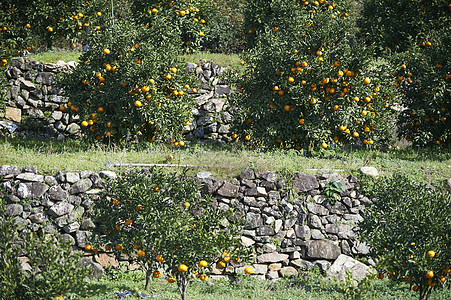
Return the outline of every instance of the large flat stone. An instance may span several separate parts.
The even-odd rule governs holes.
[[[282,254],[275,252],[273,253],[267,253],[257,256],[256,260],[257,260],[258,263],[272,263],[281,262],[287,260],[289,256],[288,254]]]
[[[319,184],[315,176],[306,174],[296,173],[294,176],[293,181],[295,189],[297,193],[302,193],[307,192],[311,190],[319,188]]]
[[[12,121],[19,123],[21,122],[21,113],[22,113],[21,109],[12,107],[6,107],[5,114],[5,118]]]
[[[372,272],[370,267],[356,260],[351,257],[341,254],[335,261],[331,266],[327,272],[328,277],[336,277],[337,280],[341,281],[345,279],[347,272],[350,272],[353,278],[357,280],[361,280],[365,278],[370,272]]]
[[[306,242],[306,255],[308,258],[317,259],[335,260],[341,253],[340,247],[337,245],[329,241],[313,240]]]

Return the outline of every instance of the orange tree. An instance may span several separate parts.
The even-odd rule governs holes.
[[[81,126],[89,137],[102,141],[123,142],[127,141],[152,142],[156,139],[172,140],[178,146],[180,144],[175,140],[181,137],[181,128],[189,121],[192,104],[191,90],[194,79],[184,71],[184,63],[178,58],[179,40],[177,35],[171,32],[171,26],[167,20],[161,18],[151,26],[146,28],[125,20],[116,21],[114,25],[110,24],[106,30],[92,31],[88,37],[90,48],[80,58],[81,62],[76,70],[62,78],[61,84],[69,98],[68,106],[74,114],[82,114]]]
[[[421,0],[412,0],[392,1],[373,0],[364,2],[362,17],[359,21],[363,40],[370,45],[374,45],[377,50],[377,55],[388,59],[395,68],[392,74],[393,78],[392,84],[398,87],[402,95],[402,104],[405,109],[399,118],[400,135],[412,141],[416,145],[422,146],[432,144],[449,146],[451,139],[450,113],[451,107],[451,54],[450,50],[451,34],[448,29],[451,25],[451,5],[448,0],[425,1]]]
[[[338,1],[331,3],[324,1],[255,1],[249,1],[245,15],[245,22],[250,48],[243,56],[247,69],[244,79],[238,86],[240,93],[236,100],[242,110],[235,133],[232,137],[243,141],[252,148],[260,146],[303,149],[327,148],[330,143],[360,144],[368,147],[374,144],[383,144],[390,139],[389,128],[394,121],[394,111],[390,108],[394,104],[393,89],[388,85],[390,66],[382,61],[376,64],[371,59],[372,50],[363,48],[357,41],[354,34],[353,15],[354,8],[346,1]]]
[[[210,24],[213,11],[208,0],[182,0],[164,1],[154,0],[150,1],[146,0],[133,0],[132,13],[136,16],[138,23],[148,26],[162,17],[166,19],[169,25],[168,29],[180,36],[182,42],[181,47],[188,51],[199,49],[201,42],[208,31]]]
[[[368,195],[377,201],[365,211],[364,219],[360,224],[362,240],[368,243],[373,249],[372,254],[376,261],[380,279],[387,275],[390,280],[409,284],[412,290],[418,292],[420,299],[427,299],[433,290],[449,286],[449,281],[451,277],[451,232],[447,229],[451,228],[451,193],[447,190],[438,187],[432,188],[426,184],[413,182],[410,178],[395,174],[392,178],[383,178],[372,182],[372,188],[367,190]]]
[[[100,26],[103,21],[102,11],[108,6],[106,0],[95,0],[90,2],[81,0],[73,1],[54,0],[50,1],[39,0],[25,1],[17,1],[5,0],[0,7],[0,23],[1,27],[0,52],[1,57],[5,56],[16,55],[22,51],[26,50],[29,52],[42,46],[50,48],[57,42],[61,45],[68,43],[75,49],[76,42],[83,40],[85,32],[92,27]]]
[[[95,209],[97,218],[99,236],[87,246],[89,250],[102,248],[112,252],[118,257],[126,257],[131,261],[136,261],[146,272],[146,288],[148,290],[151,278],[161,278],[163,269],[169,283],[177,282],[183,300],[184,299],[189,282],[197,277],[203,281],[207,280],[208,271],[213,264],[218,263],[218,268],[225,269],[227,265],[241,263],[248,255],[239,245],[239,236],[242,226],[241,219],[230,210],[226,211],[215,208],[211,199],[200,196],[200,188],[185,171],[180,173],[167,173],[155,168],[142,172],[130,171],[109,182],[106,194],[97,201]],[[224,222],[229,224],[224,228]]]

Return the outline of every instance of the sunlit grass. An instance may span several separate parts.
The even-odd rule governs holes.
[[[101,170],[106,169],[107,160],[113,163],[167,164],[180,164],[199,165],[191,172],[210,171],[215,176],[225,179],[229,179],[238,176],[245,168],[251,168],[258,172],[271,171],[287,173],[300,172],[310,174],[316,174],[330,172],[337,172],[345,175],[357,172],[361,166],[373,166],[377,168],[380,174],[391,174],[398,172],[411,175],[418,180],[424,180],[430,182],[447,180],[451,175],[451,153],[445,149],[394,149],[389,151],[337,149],[330,157],[308,157],[297,151],[290,150],[256,151],[249,151],[237,144],[222,146],[192,144],[183,148],[175,148],[168,145],[154,144],[136,145],[125,148],[121,148],[72,140],[61,142],[53,140],[39,140],[2,138],[0,142],[0,165],[17,165],[23,167],[27,165],[37,165],[39,173],[53,173],[59,170],[73,171],[80,170]]]

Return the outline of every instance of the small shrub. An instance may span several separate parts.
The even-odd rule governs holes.
[[[206,280],[212,264],[219,264],[218,268],[224,268],[230,264],[239,264],[247,258],[247,252],[241,249],[238,238],[241,227],[240,222],[233,222],[231,218],[228,227],[220,225],[231,216],[231,211],[222,211],[214,208],[210,199],[201,198],[199,187],[186,173],[165,173],[159,169],[152,169],[143,173],[133,172],[126,173],[111,182],[105,196],[96,202],[96,214],[101,236],[89,247],[111,251],[118,257],[125,256],[130,260],[136,262],[146,271],[146,289],[149,289],[150,279],[162,276],[160,272],[164,270],[170,283],[177,282],[182,299],[185,299],[186,290],[191,280],[197,277],[202,281]]]
[[[427,299],[433,290],[440,289],[449,285],[451,270],[451,236],[449,231],[443,229],[451,227],[451,195],[449,190],[429,187],[425,184],[412,182],[407,176],[395,175],[391,178],[383,178],[372,183],[372,188],[369,196],[378,200],[365,211],[364,219],[360,224],[362,239],[372,247],[373,251],[372,255],[376,261],[380,279],[386,276],[393,281],[408,284],[414,291],[418,292],[420,299]]]
[[[41,236],[36,233],[29,233],[20,234],[14,220],[0,213],[0,298],[5,299],[51,299],[54,297],[82,291],[85,285],[84,280],[89,270],[76,266],[83,255],[79,253],[72,253],[72,249],[70,245],[57,242],[55,236],[45,235]],[[18,259],[19,255],[26,255],[29,268],[20,269]]]

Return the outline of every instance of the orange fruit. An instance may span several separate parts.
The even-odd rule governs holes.
[[[103,112],[104,111],[103,107],[99,107],[98,110],[98,112]]]
[[[443,270],[443,272],[447,274],[451,273],[451,269],[450,266],[446,266]]]
[[[47,29],[49,32],[53,32],[53,28],[52,27],[48,27]]]
[[[161,277],[161,273],[159,271],[155,271],[153,274],[153,277],[156,278],[160,278]]]
[[[370,78],[367,77],[363,80],[364,84],[368,84],[371,83],[371,82]]]
[[[427,255],[431,258],[435,257],[435,252],[433,250],[429,250],[427,253]]]
[[[439,276],[439,280],[443,283],[445,283],[446,279],[444,276]]]
[[[249,275],[253,273],[253,268],[251,267],[246,267],[244,271],[246,273],[244,274],[249,274]]]
[[[132,220],[130,219],[126,219],[125,224],[126,225],[128,226],[132,224]]]
[[[208,277],[207,276],[206,274],[201,274],[199,277],[200,280],[202,281],[206,281]]]
[[[232,134],[232,138],[235,139],[239,136],[236,134]]]
[[[182,264],[178,266],[178,271],[181,272],[186,272],[188,271],[188,267],[186,265]]]
[[[141,107],[142,105],[141,101],[137,100],[134,102],[135,107]]]
[[[164,262],[165,261],[162,255],[157,255],[156,258],[156,260],[160,262]]]
[[[249,141],[251,138],[248,134],[246,137],[245,135],[245,140]]]
[[[137,255],[140,257],[144,257],[146,255],[145,251],[141,250],[138,250]]]
[[[327,143],[323,142],[321,145],[321,148],[326,149],[328,147]]]
[[[294,78],[293,77],[289,77],[288,80],[290,82],[294,82]]]
[[[179,141],[179,146],[183,147],[185,145],[184,141]]]
[[[285,105],[284,108],[285,111],[289,111],[290,110],[290,106],[289,105]]]
[[[107,48],[106,47],[103,51],[103,53],[107,55],[110,54],[110,50]]]
[[[123,250],[123,246],[121,244],[117,244],[115,247],[115,249],[119,251]]]
[[[230,262],[231,257],[228,255],[224,257],[224,261],[228,263],[229,262]]]
[[[96,15],[100,17],[102,14],[101,12],[97,12]]]
[[[85,250],[88,251],[92,250],[92,246],[90,244],[86,244],[85,246]]]
[[[222,261],[218,262],[218,267],[221,268],[225,268],[226,266],[226,265],[225,261]]]
[[[302,125],[306,122],[305,121],[304,119],[299,119],[299,124]]]
[[[185,202],[184,204],[184,208],[188,208],[190,205],[190,203],[189,202]]]
[[[198,267],[207,267],[208,265],[207,261],[203,260],[201,260],[198,265],[200,266]]]
[[[200,37],[201,36],[204,36],[204,32],[200,31],[202,32],[199,32]]]
[[[143,92],[149,92],[150,91],[150,87],[148,86],[143,86],[142,89]]]
[[[82,121],[81,125],[84,127],[87,127],[89,125],[87,121]]]
[[[426,273],[426,277],[430,279],[434,277],[434,272],[431,270],[430,270]]]
[[[168,277],[167,281],[170,283],[174,283],[175,282],[175,278],[173,276],[169,276],[171,277]]]
[[[384,278],[384,274],[380,273],[378,273],[377,276],[378,279],[383,279]]]
[[[338,111],[340,107],[338,106],[340,105],[334,105],[333,109],[336,111]]]
[[[351,135],[354,137],[358,137],[360,135],[356,132],[355,132]]]
[[[428,285],[432,287],[434,287],[436,284],[435,280],[434,282],[433,279],[429,279],[428,281]]]

